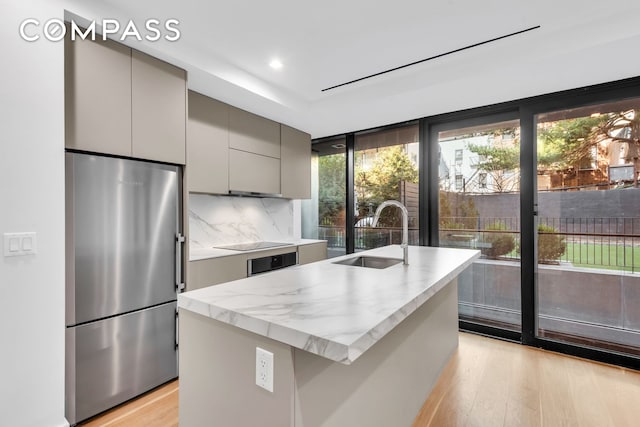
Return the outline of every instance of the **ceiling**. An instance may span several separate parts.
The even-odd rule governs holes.
[[[338,1],[278,0],[269,1],[229,0],[138,1],[112,0],[88,2],[77,0],[65,2],[65,8],[74,15],[88,19],[116,18],[122,22],[132,19],[138,24],[149,18],[178,19],[181,36],[177,42],[126,42],[131,46],[188,69],[189,88],[239,107],[307,131],[315,138],[363,129],[425,116],[640,75],[640,62],[633,50],[640,38],[640,2],[625,0],[611,2],[576,0],[555,1],[493,0],[441,0],[437,1],[399,0],[377,4],[363,0]],[[323,89],[537,26],[539,28],[329,90]],[[283,68],[275,71],[268,64],[274,57],[282,61]]]

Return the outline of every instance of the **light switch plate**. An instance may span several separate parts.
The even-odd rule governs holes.
[[[36,232],[26,232],[22,233],[3,233],[4,247],[4,257],[19,256],[23,256],[35,254],[37,250]]]

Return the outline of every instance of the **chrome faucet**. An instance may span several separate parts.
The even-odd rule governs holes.
[[[401,203],[395,200],[388,200],[381,203],[378,207],[373,218],[372,227],[376,227],[379,220],[380,214],[383,209],[388,206],[394,205],[401,209],[402,213],[402,226],[403,230],[401,247],[403,248],[403,264],[408,265],[408,212],[405,206]]]

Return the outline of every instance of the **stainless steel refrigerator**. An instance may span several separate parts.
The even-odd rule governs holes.
[[[182,276],[181,233],[181,169],[177,166],[79,153],[66,152],[66,418],[73,425],[177,377],[176,302]]]

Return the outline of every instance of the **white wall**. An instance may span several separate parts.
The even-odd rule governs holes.
[[[3,56],[0,88],[0,233],[30,231],[37,232],[38,254],[28,257],[0,258],[0,340],[2,347],[0,354],[0,425],[16,427],[28,426],[43,427],[68,425],[64,417],[64,178],[63,65],[63,44],[42,40],[31,43],[21,40],[17,28],[23,19],[33,17],[43,21],[53,17],[62,18],[63,11],[59,1],[45,0],[18,1],[0,0],[0,44]]]

